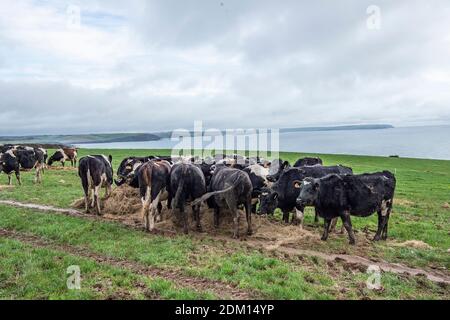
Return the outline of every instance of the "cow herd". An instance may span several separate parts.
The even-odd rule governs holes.
[[[105,187],[105,198],[110,197],[114,183],[118,186],[126,184],[139,190],[140,199],[142,203],[141,216],[146,230],[151,231],[155,228],[155,222],[161,221],[163,204],[178,214],[184,233],[188,233],[188,217],[186,206],[191,207],[196,230],[202,231],[200,207],[204,202],[214,211],[214,227],[219,228],[221,213],[225,210],[231,212],[233,219],[233,238],[239,238],[240,209],[244,209],[248,235],[252,234],[252,214],[265,215],[273,215],[277,207],[282,213],[282,220],[286,223],[297,224],[302,229],[305,207],[310,206],[315,208],[315,223],[320,218],[324,219],[324,231],[321,240],[327,240],[330,230],[335,227],[337,219],[341,218],[343,226],[347,232],[350,244],[356,243],[350,216],[366,217],[376,212],[378,216],[378,227],[374,240],[386,239],[390,214],[392,209],[396,180],[393,174],[388,171],[360,174],[354,174],[352,169],[341,165],[325,166],[320,158],[303,158],[298,160],[291,166],[289,162],[278,159],[270,161],[257,157],[217,155],[203,159],[191,157],[168,157],[164,156],[128,157],[122,160],[116,172],[117,179],[113,180],[112,156],[91,155],[80,158],[78,165],[78,171],[85,197],[85,209],[88,213],[92,207],[97,214],[101,214],[100,188]],[[26,147],[4,146],[0,151],[0,170],[7,174],[11,184],[11,174],[15,173],[20,184],[20,168],[36,169],[36,181],[40,182],[42,170],[51,163],[70,161],[74,167],[77,162],[77,149],[69,148],[57,150],[46,162],[47,153],[44,149]]]
[[[49,158],[47,163],[48,154],[47,150],[43,148],[17,145],[2,145],[0,148],[0,173],[4,172],[8,177],[8,184],[12,185],[12,174],[14,173],[20,186],[22,183],[20,174],[20,170],[30,170],[35,169],[35,183],[42,183],[42,174],[47,166],[51,166],[54,161],[60,161],[63,166],[65,161],[71,161],[74,167],[76,164],[77,152],[75,148],[63,148],[58,150]]]

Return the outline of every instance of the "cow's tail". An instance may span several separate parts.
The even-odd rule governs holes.
[[[173,199],[172,206],[173,209],[177,208],[179,203],[180,197],[182,193],[184,187],[187,169],[187,167],[186,165],[182,165],[182,170],[180,179],[176,193]]]
[[[194,200],[194,201],[190,204],[194,206],[200,204],[205,201],[211,197],[215,195],[222,194],[228,192],[232,190],[237,186],[235,185],[233,185],[225,189],[218,191],[210,192],[205,194],[201,197]]]

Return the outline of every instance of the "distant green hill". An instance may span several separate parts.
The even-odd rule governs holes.
[[[0,136],[0,144],[53,144],[68,145],[94,143],[134,142],[145,141],[153,141],[171,137],[171,131],[160,131],[162,132],[146,133],[117,133],[95,134],[54,135],[46,135],[10,136]],[[373,125],[351,125],[343,126],[321,127],[313,127],[281,128],[279,133],[292,132],[322,131],[343,130],[362,130],[385,129],[393,128],[393,125],[383,124],[375,124]],[[227,131],[223,130],[224,134]]]

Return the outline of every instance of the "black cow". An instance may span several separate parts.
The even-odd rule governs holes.
[[[235,168],[229,168],[224,165],[216,165],[208,190],[209,192],[193,202],[192,205],[196,205],[206,200],[211,200],[207,203],[214,208],[214,224],[217,229],[219,226],[219,221],[220,209],[223,208],[229,209],[232,213],[234,217],[234,231],[233,238],[239,238],[239,227],[240,215],[237,206],[244,205],[246,213],[246,218],[248,226],[247,232],[248,236],[252,234],[251,215],[251,204],[252,184],[247,173]]]
[[[299,159],[298,159],[295,163],[293,167],[312,166],[317,165],[323,165],[323,161],[320,158],[316,157],[307,157]]]
[[[112,156],[107,157],[103,155],[89,155],[80,159],[79,163],[78,174],[81,180],[85,198],[85,209],[87,214],[89,211],[90,190],[93,190],[93,197],[91,207],[95,207],[97,216],[101,214],[101,207],[99,195],[99,190],[101,187],[105,187],[105,198],[109,197],[112,191],[113,176],[112,161]]]
[[[172,200],[172,210],[179,209],[180,211],[180,216],[182,217],[184,226],[184,233],[188,234],[188,220],[184,209],[186,202],[189,202],[200,197],[206,193],[206,187],[205,178],[200,168],[192,163],[177,163],[171,169],[170,176],[169,201]],[[194,214],[194,219],[196,223],[197,230],[201,232],[200,213],[200,208],[201,204],[191,206]]]
[[[364,217],[369,216],[376,212],[378,213],[378,228],[374,240],[387,239],[388,221],[392,208],[396,182],[395,176],[390,171],[385,171],[370,174],[354,175],[339,175],[333,174],[319,179],[309,178],[305,179],[301,185],[300,192],[297,201],[300,206],[311,205],[315,207],[318,214],[325,219],[324,230],[322,241],[328,238],[329,229],[333,218],[341,217],[344,226],[348,234],[350,244],[355,244],[355,237],[352,228],[350,215]]]
[[[0,173],[3,172],[8,175],[8,184],[11,185],[12,183],[11,174],[14,172],[19,185],[21,185],[20,169],[20,165],[18,160],[16,156],[12,150],[8,150],[4,153],[0,153]]]
[[[49,167],[50,166],[55,162],[61,162],[61,165],[64,166],[66,161],[70,161],[72,166],[76,167],[78,153],[77,155],[77,149],[75,148],[62,148],[55,151],[55,153],[49,158],[48,163]]]
[[[297,168],[289,168],[283,172],[277,182],[274,183],[271,188],[263,188],[260,198],[260,214],[273,214],[276,208],[280,208],[283,213],[283,219],[287,224],[289,221],[289,214],[295,207],[296,213],[292,218],[293,223],[303,225],[304,208],[296,203],[296,200],[299,194],[299,189],[294,188],[294,182],[298,180],[301,181],[307,177],[322,177],[332,173],[343,174],[352,174],[352,169],[341,165],[335,166],[308,166]],[[317,213],[314,221],[318,221]]]
[[[141,199],[143,204],[142,211],[142,217],[144,221],[146,230],[150,231],[154,230],[155,216],[160,222],[161,218],[162,205],[161,202],[169,198],[168,187],[170,183],[170,174],[171,166],[169,162],[165,160],[151,160],[143,164],[137,171]]]

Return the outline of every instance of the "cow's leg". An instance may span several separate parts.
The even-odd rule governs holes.
[[[65,161],[63,160],[61,160],[62,167],[66,166],[65,165]]]
[[[293,214],[292,221],[292,223],[296,225],[300,225],[301,228],[303,228],[304,216],[304,207],[302,206],[297,206],[299,207],[295,207],[295,214]]]
[[[340,215],[344,226],[348,234],[350,244],[353,245],[356,243],[355,238],[354,232],[353,231],[350,216],[350,214],[347,210]]]
[[[161,191],[155,196],[153,193],[151,196],[152,199],[150,207],[148,219],[146,220],[149,220],[149,231],[151,231],[154,229],[155,221],[156,216],[158,208],[158,204],[160,204],[160,201],[161,195],[163,191]],[[152,193],[154,192],[152,189]]]
[[[196,225],[197,231],[201,232],[202,230],[200,219],[200,204],[197,205],[193,206],[192,205],[192,210],[193,210],[196,223]]]
[[[219,224],[220,208],[217,206],[215,206],[214,209],[214,226],[215,228],[219,228]]]
[[[8,185],[12,185],[12,181],[11,174],[10,172],[8,175]]]
[[[230,194],[226,195],[225,200],[229,209],[232,213],[234,217],[233,219],[234,229],[233,238],[237,239],[238,237],[239,239],[239,227],[240,217],[240,213],[238,209],[238,205],[236,200],[233,195],[228,195]]]
[[[15,175],[17,180],[20,186],[21,184],[22,186],[22,181],[20,171],[20,169],[18,169],[15,171]]]
[[[289,223],[289,216],[290,212],[288,211],[283,211],[283,213],[282,218],[285,223]]]
[[[252,202],[251,208],[251,212],[254,214],[256,214],[257,206],[257,202],[253,203]]]
[[[142,188],[141,189],[141,198],[142,206],[141,217],[144,222],[145,228],[145,230],[149,230],[149,216],[148,218],[149,213],[150,195],[150,188],[148,187],[144,187]]]
[[[382,236],[382,240],[387,240],[388,232],[388,224],[390,216],[392,210],[392,206],[393,200],[389,200],[391,201],[387,204],[387,210],[386,212],[384,226]]]
[[[378,224],[377,231],[373,239],[373,241],[379,241],[381,237],[381,234],[383,230],[383,221],[384,219],[382,215],[382,210],[378,210],[377,212],[378,218]]]
[[[157,222],[163,221],[162,220],[162,204],[160,201],[157,205],[157,217],[156,215]]]
[[[322,241],[326,241],[328,239],[329,231],[331,223],[331,219],[324,218],[324,230],[323,234],[321,238]]]
[[[338,218],[336,217],[337,218],[333,218],[331,221],[330,227],[330,231],[328,231],[332,233],[335,232],[337,222]]]
[[[94,201],[96,205],[96,213],[97,215],[101,215],[101,202],[99,194],[100,193],[100,189],[101,185],[96,185],[94,188]]]
[[[248,224],[247,234],[250,235],[253,233],[252,230],[252,224],[251,220],[252,208],[251,199],[248,201],[247,202],[245,208],[246,214],[247,226]]]
[[[187,212],[185,212],[184,204],[181,204],[180,207],[180,214],[182,218],[183,222],[183,230],[184,234],[188,234],[188,219]]]
[[[316,208],[315,211],[314,223],[317,224],[319,223],[319,218],[318,213]]]
[[[240,217],[240,213],[237,207],[236,207],[231,210],[233,212],[234,216],[233,220],[234,224],[234,231],[233,238],[238,239],[239,237],[239,229]]]

